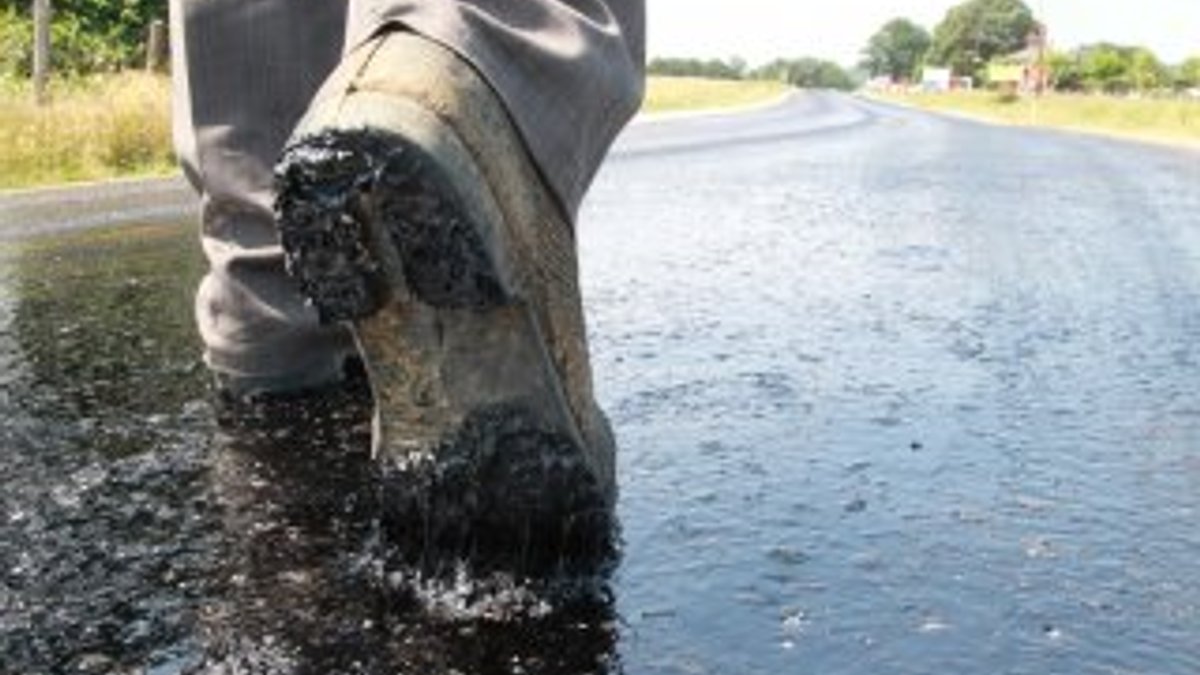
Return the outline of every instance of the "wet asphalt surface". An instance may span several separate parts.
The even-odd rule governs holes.
[[[217,429],[190,317],[190,295],[203,266],[179,187],[156,188],[155,198],[52,217],[27,202],[6,212],[0,268],[0,672],[525,673],[1196,673],[1200,661],[1200,154],[1066,134],[984,126],[816,93],[757,114],[646,122],[629,129],[602,173],[581,216],[582,264],[598,391],[619,437],[623,559],[601,590],[569,601],[549,602],[520,588],[410,584],[380,556],[362,403],[331,399],[310,416],[241,430]],[[54,236],[27,237],[38,217],[66,224]]]

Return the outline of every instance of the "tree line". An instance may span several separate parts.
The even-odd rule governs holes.
[[[781,81],[799,87],[849,90],[856,86],[855,77],[838,64],[828,60],[809,57],[790,59],[778,59],[752,69],[739,56],[726,59],[668,58],[653,58],[647,65],[647,72],[652,75],[687,76],[736,80],[753,79]]]
[[[918,80],[925,67],[949,67],[955,75],[986,84],[989,63],[1039,45],[1030,45],[1030,37],[1045,36],[1045,28],[1037,22],[1031,9],[1021,0],[969,0],[950,9],[932,33],[908,18],[896,18],[886,23],[873,35],[862,51],[861,67],[873,77],[886,77],[898,82]],[[1064,51],[1047,50],[1042,54],[1050,85],[1057,90],[1119,93],[1200,87],[1200,54],[1174,66],[1165,64],[1147,47],[1099,43]]]
[[[968,0],[950,9],[932,32],[906,18],[896,18],[881,26],[862,51],[861,70],[873,76],[915,82],[927,66],[950,67],[955,74],[985,83],[989,62],[1025,49],[1029,36],[1040,26],[1024,0]],[[85,74],[114,70],[144,62],[147,31],[150,22],[167,16],[167,0],[54,0],[52,70],[63,74]],[[1178,64],[1165,64],[1149,49],[1138,46],[1098,43],[1066,51],[1049,51],[1044,59],[1053,88],[1065,91],[1097,91],[1114,93],[1200,87],[1200,54]],[[647,65],[650,74],[698,76],[725,79],[775,79],[800,87],[848,89],[855,86],[858,75],[829,60],[808,57],[778,60],[752,69],[742,58],[725,59],[655,58]],[[33,31],[29,0],[0,0],[0,76],[27,77],[31,71]]]

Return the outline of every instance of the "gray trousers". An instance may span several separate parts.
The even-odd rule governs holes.
[[[175,89],[174,136],[184,172],[201,196],[202,243],[211,267],[196,296],[196,316],[209,368],[248,388],[308,387],[336,378],[353,346],[344,327],[320,325],[286,277],[272,214],[271,169],[278,154],[321,83],[343,54],[387,26],[400,26],[446,45],[475,66],[494,88],[512,116],[545,180],[571,219],[615,135],[636,111],[643,91],[644,0],[171,0],[172,54]]]

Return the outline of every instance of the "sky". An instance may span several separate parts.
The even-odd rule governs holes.
[[[725,57],[740,56],[755,65],[777,57],[817,56],[853,66],[859,59],[859,52],[873,33],[889,19],[899,16],[910,18],[932,31],[948,9],[962,0],[646,0],[649,56]],[[1164,62],[1176,63],[1191,55],[1200,55],[1200,0],[1025,0],[1038,17],[1046,19],[1054,47],[1066,49],[1098,40],[1151,47]]]

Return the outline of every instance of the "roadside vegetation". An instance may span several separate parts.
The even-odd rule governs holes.
[[[37,105],[28,82],[0,77],[0,190],[123,177],[167,175],[176,171],[171,142],[169,77],[130,70],[119,73],[72,77],[52,81],[47,105]],[[644,112],[661,112],[732,107],[761,103],[778,97],[790,88],[782,82],[765,80],[739,81],[704,78],[651,76],[648,83]]]
[[[165,76],[128,71],[120,74],[83,76],[53,81],[49,93],[49,103],[36,105],[30,86],[24,81],[0,80],[0,190],[120,177],[167,174],[175,169],[171,144],[169,79]]]
[[[874,33],[862,51],[861,67],[872,79],[872,84],[929,89],[945,84],[929,77],[934,71],[947,71],[956,81],[952,84],[970,83],[974,88],[1047,89],[1062,92],[1083,92],[1099,94],[1179,94],[1200,87],[1200,53],[1175,65],[1162,62],[1153,51],[1143,46],[1103,42],[1083,45],[1069,50],[1056,50],[1053,45],[1054,27],[1040,23],[1024,0],[968,0],[952,8],[932,31],[903,16],[887,22]]]
[[[778,59],[751,69],[743,59],[736,57],[724,60],[717,59],[675,58],[662,57],[653,59],[646,65],[649,76],[689,77],[720,80],[750,82],[766,81],[783,83],[794,87],[851,90],[859,83],[854,74],[831,61],[809,57],[790,59]]]
[[[167,0],[52,0],[53,18],[51,25],[51,67],[54,72],[62,76],[85,75],[116,70],[145,63],[145,43],[150,23],[155,19],[165,19],[167,15]],[[30,0],[0,0],[0,77],[28,77],[32,68],[33,26]]]
[[[931,31],[903,17],[887,22],[870,39],[862,54],[861,67],[872,77],[866,90],[873,96],[937,110],[956,111],[1003,123],[1079,129],[1163,141],[1200,142],[1200,54],[1176,64],[1163,63],[1153,51],[1143,46],[1102,43],[1083,45],[1067,51],[1053,49],[1053,27],[1040,24],[1023,0],[969,0],[949,10],[942,21]]]
[[[1051,50],[1053,27],[1041,26],[1024,0],[967,0],[949,11],[932,31],[902,16],[885,23],[869,40],[855,69],[814,57],[779,59],[753,67],[742,59],[654,58],[648,65],[649,79],[644,112],[658,112],[733,107],[768,101],[792,87],[851,90],[864,84],[875,95],[929,108],[961,111],[1008,123],[1065,126],[1169,140],[1196,141],[1200,99],[1200,54],[1179,64],[1164,64],[1151,50],[1135,45],[1093,44],[1066,51]],[[174,171],[170,129],[169,76],[145,72],[151,23],[165,19],[167,0],[53,0],[51,68],[53,75],[44,105],[37,105],[31,84],[33,34],[29,0],[0,0],[0,190],[117,177],[165,174]],[[946,74],[950,83],[969,82],[977,92],[932,91],[927,79],[934,70]]]
[[[0,0],[0,190],[69,182],[164,173],[173,170],[169,114],[169,80],[165,75],[145,73],[147,36],[152,20],[166,18],[167,0],[53,0],[53,18],[50,24],[50,69],[52,73],[43,105],[36,104],[31,79],[34,25],[29,0]]]
[[[0,190],[117,178],[173,174],[175,168],[170,125],[170,76],[145,72],[150,24],[167,16],[167,0],[54,0],[51,33],[51,78],[44,102],[39,104],[30,80],[33,66],[33,19],[29,0],[0,0]],[[842,71],[834,65],[810,59],[775,63],[751,76],[744,63],[731,62],[728,69],[718,73],[705,70],[710,65],[681,60],[682,70],[671,74],[703,77],[651,77],[644,110],[657,112],[738,106],[766,101],[786,91],[788,82],[821,82],[828,86],[850,86]]]
[[[977,91],[938,93],[892,93],[881,95],[883,99],[907,104],[926,109],[956,112],[986,120],[1007,124],[1050,127],[1104,133],[1125,137],[1164,142],[1181,142],[1187,144],[1200,144],[1200,101],[1177,99],[1154,99],[1078,94],[1048,94],[1038,97],[1017,97]]]
[[[646,95],[642,111],[652,113],[735,107],[765,102],[779,97],[791,88],[782,82],[769,80],[754,80],[746,81],[697,77],[656,75],[648,77]]]

